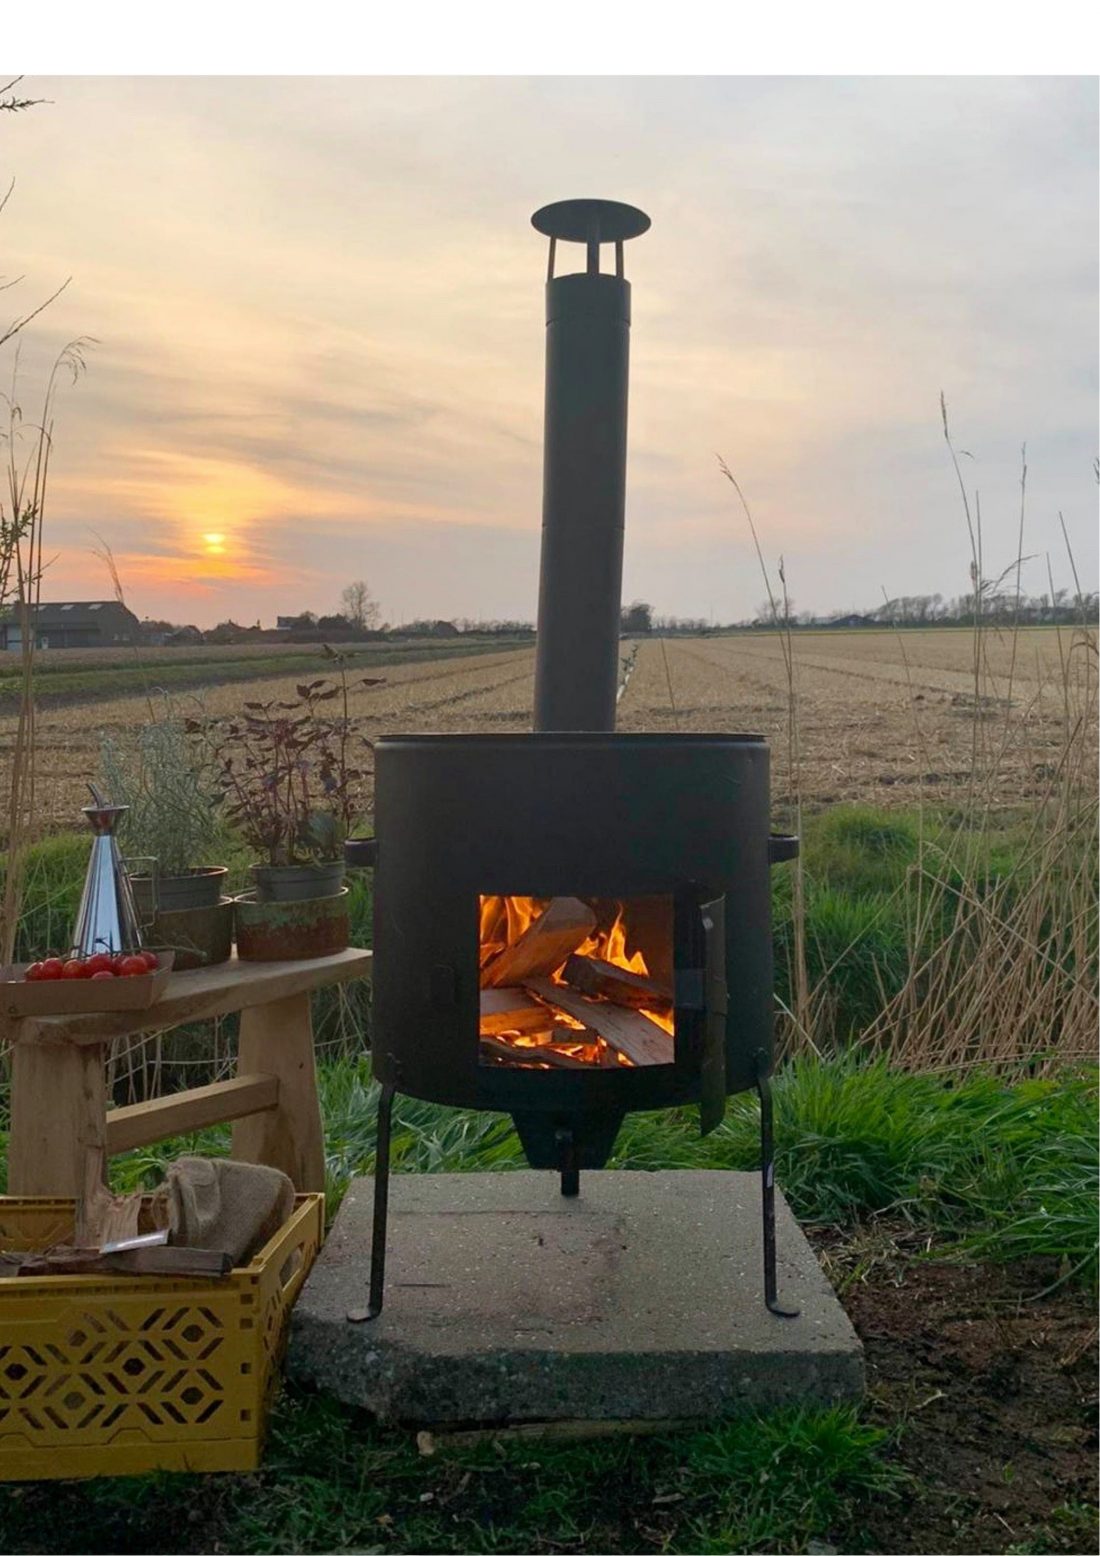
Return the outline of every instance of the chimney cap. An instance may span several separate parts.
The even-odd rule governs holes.
[[[636,207],[616,201],[583,198],[556,202],[540,208],[531,218],[532,224],[539,232],[553,239],[581,243],[619,243],[643,234],[651,225],[650,217]]]

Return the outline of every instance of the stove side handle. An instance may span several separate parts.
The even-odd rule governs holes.
[[[377,863],[377,854],[378,840],[374,837],[369,838],[349,838],[344,841],[344,857],[345,865],[350,868],[374,868]]]
[[[792,860],[800,854],[800,839],[798,835],[780,834],[771,834],[768,839],[768,857],[769,865],[774,865]]]

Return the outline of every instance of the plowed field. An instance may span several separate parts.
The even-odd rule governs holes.
[[[1025,800],[1043,785],[1058,757],[1066,726],[1063,659],[1072,684],[1084,674],[1090,651],[1067,631],[1033,629],[1012,637],[987,634],[976,703],[972,635],[963,629],[931,629],[900,634],[872,631],[797,634],[794,639],[797,722],[803,797],[813,807],[850,799],[908,805],[918,798],[949,799],[968,785],[976,746],[981,766],[997,768],[992,797],[1007,803]],[[789,692],[782,640],[769,634],[643,641],[619,708],[619,729],[635,731],[760,731],[773,745],[773,795],[781,807],[790,789]],[[355,683],[350,706],[358,727],[369,736],[390,732],[520,731],[530,727],[534,650],[522,649],[384,667],[385,684],[369,689]],[[95,776],[101,731],[122,739],[150,716],[145,696],[129,693],[114,699],[42,709],[39,720],[39,804],[46,825],[71,825],[86,797],[85,782]],[[177,694],[180,705],[218,715],[236,712],[244,701],[292,696],[297,677],[266,677]],[[0,720],[0,759],[11,742],[12,719]],[[1081,695],[1072,694],[1068,717],[1077,717]]]

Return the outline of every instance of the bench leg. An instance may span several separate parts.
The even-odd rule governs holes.
[[[235,1122],[232,1131],[232,1154],[235,1159],[273,1166],[287,1173],[299,1192],[324,1190],[324,1155],[322,1125],[316,1085],[310,998],[308,991],[247,1009],[241,1012],[238,1065],[238,1074],[273,1074],[280,1080],[277,1106]]]
[[[8,1194],[15,1195],[79,1198],[84,1188],[87,1162],[91,1153],[98,1154],[100,1164],[106,1162],[105,1139],[106,1098],[105,1055],[102,1045],[14,1043],[11,1055],[11,1123],[8,1156]]]

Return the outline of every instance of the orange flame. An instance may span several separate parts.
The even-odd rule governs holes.
[[[638,1062],[672,1062],[671,1044],[666,1058],[645,1056],[640,1060],[630,1057],[574,1013],[586,1004],[609,1006],[620,1002],[601,993],[571,989],[574,999],[581,998],[583,1003],[568,1011],[552,1002],[544,991],[523,988],[519,995],[525,1000],[524,1025],[528,1025],[532,1008],[546,1006],[546,1029],[503,1031],[494,1028],[488,1058],[483,1048],[482,1060],[548,1069],[562,1064],[598,1067],[632,1066]],[[566,967],[569,955],[607,964],[654,983],[644,952],[630,930],[630,903],[612,899],[584,899],[596,918],[595,928],[553,967],[541,969],[541,975],[564,990],[570,988]],[[550,906],[552,899],[518,895],[482,895],[479,904],[480,966],[484,971],[505,949],[516,945]],[[628,1000],[632,1014],[673,1038],[675,1030],[671,992],[656,988],[652,1004],[635,994]],[[667,900],[667,933],[670,942],[663,963],[671,965],[672,911]],[[517,1056],[510,1060],[501,1048],[508,1048]]]

